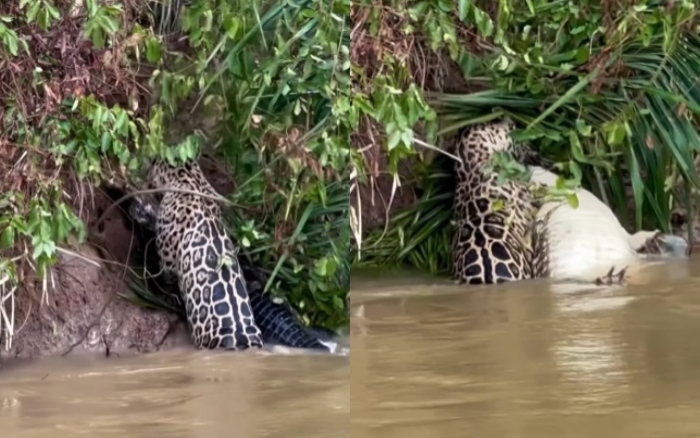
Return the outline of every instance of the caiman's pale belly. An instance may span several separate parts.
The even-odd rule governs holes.
[[[556,279],[589,280],[604,276],[614,267],[616,272],[641,260],[630,244],[627,232],[621,227],[617,218],[602,202],[589,192],[582,190],[578,190],[579,207],[575,209],[565,202],[555,202],[547,204],[537,213],[539,218],[555,208],[547,223],[547,233],[545,237],[549,244],[550,277]]]
[[[565,280],[578,280],[589,281],[605,275],[614,267],[615,272],[641,261],[635,250],[631,245],[629,235],[609,207],[587,190],[579,188],[576,192],[579,203],[578,208],[573,208],[565,201],[558,201],[545,204],[537,213],[537,218],[544,218],[551,210],[555,209],[547,221],[545,238],[549,245],[549,262],[550,278]],[[551,186],[555,185],[557,176],[540,168],[534,168],[533,180]]]

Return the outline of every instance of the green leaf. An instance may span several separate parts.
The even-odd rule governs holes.
[[[609,145],[614,146],[622,145],[625,140],[627,135],[627,131],[624,123],[616,122],[608,125],[607,134],[606,140]]]
[[[600,67],[596,67],[593,71],[577,82],[577,84],[569,89],[566,93],[544,111],[532,122],[528,125],[528,129],[532,126],[536,125],[545,119],[555,111],[570,101],[590,83],[595,78],[600,74]]]
[[[587,137],[591,136],[592,134],[592,126],[588,125],[585,120],[578,118],[580,119],[576,119],[576,126],[577,130],[582,136]]]
[[[397,129],[390,134],[390,136],[387,145],[388,150],[391,151],[397,147],[401,141],[403,132]]]
[[[29,23],[33,22],[36,18],[38,13],[41,6],[41,2],[36,0],[32,0],[31,4],[28,10],[27,9],[26,19],[28,23]]]
[[[99,49],[103,48],[105,44],[105,37],[103,31],[99,28],[94,28],[90,34],[89,33],[90,38],[93,43],[94,46]]]
[[[60,12],[56,6],[50,1],[45,1],[44,4],[49,14],[56,20],[61,18],[61,16]]]
[[[14,230],[11,226],[7,226],[3,231],[0,237],[0,245],[5,248],[10,248],[14,246],[15,239],[15,235]]]
[[[480,35],[483,37],[490,37],[493,33],[493,23],[489,15],[480,9],[477,8],[473,8],[473,17]]]
[[[339,297],[337,296],[333,296],[332,301],[333,299],[333,306],[334,306],[336,310],[341,310],[345,309],[345,304],[343,300]]]
[[[147,42],[146,53],[146,57],[148,61],[155,64],[161,60],[161,45],[159,41],[154,38],[149,38]]]
[[[224,24],[227,34],[230,39],[235,40],[238,36],[238,31],[242,25],[241,20],[237,17],[227,16],[224,20]]]
[[[491,209],[495,212],[502,210],[505,206],[505,202],[501,199],[496,199],[498,200],[493,201],[491,205]]]
[[[101,136],[101,152],[106,154],[109,150],[112,143],[112,136],[109,131],[104,131]]]
[[[572,154],[576,161],[581,162],[588,162],[588,159],[584,155],[582,146],[578,137],[575,131],[571,130],[569,133],[569,140]]]
[[[468,15],[470,8],[471,4],[471,0],[458,0],[458,17],[460,21],[464,22]]]
[[[336,273],[337,265],[334,259],[329,257],[323,257],[315,262],[314,272],[318,275],[322,277],[332,277]]]

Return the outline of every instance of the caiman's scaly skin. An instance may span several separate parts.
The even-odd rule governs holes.
[[[333,351],[335,343],[332,339],[333,334],[321,329],[310,329],[305,327],[299,322],[294,313],[286,303],[275,303],[269,295],[263,293],[264,287],[264,281],[249,281],[249,292],[251,304],[256,321],[262,332],[264,341],[269,344],[276,344],[296,348]],[[244,271],[246,278],[252,278],[253,274]]]
[[[282,345],[295,348],[302,348],[329,351],[334,343],[329,335],[325,342],[315,336],[298,321],[293,311],[284,303],[275,303],[269,295],[263,293],[264,285],[267,279],[265,274],[258,269],[240,263],[240,268],[234,275],[243,275],[250,306],[255,323],[262,333],[262,338],[265,343]],[[129,204],[129,215],[141,228],[144,233],[156,235],[157,242],[158,222],[161,207],[154,196],[137,195]],[[200,174],[197,165],[190,164],[188,172],[182,174],[188,179],[188,186],[194,186],[204,176]],[[173,282],[167,280],[160,285],[168,293],[177,295],[186,300]],[[196,188],[192,187],[189,189],[215,196],[217,194],[207,182],[207,186]],[[163,265],[161,260],[152,260],[161,255],[151,254],[150,263]],[[217,245],[216,241],[210,240],[208,244],[216,252]],[[189,269],[197,271],[197,266],[191,264]],[[168,227],[166,232],[173,233],[175,229]],[[192,312],[189,308],[186,315],[188,320]],[[185,235],[188,231],[180,228],[181,234]],[[191,177],[194,170],[196,179]],[[218,217],[219,213],[216,209],[214,212]],[[193,228],[191,222],[188,228]],[[186,200],[180,199],[180,203]],[[177,271],[178,276],[182,273]],[[221,227],[221,232],[225,233]]]

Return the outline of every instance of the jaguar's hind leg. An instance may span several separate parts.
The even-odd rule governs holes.
[[[596,278],[594,282],[597,285],[618,285],[624,283],[625,275],[627,267],[624,268],[617,273],[614,272],[615,268],[614,265],[607,274],[603,276]]]

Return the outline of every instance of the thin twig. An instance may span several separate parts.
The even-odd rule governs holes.
[[[99,268],[103,267],[97,262],[92,259],[82,255],[70,250],[60,247],[57,246],[57,251],[58,251],[82,260],[87,262]]]
[[[138,195],[168,192],[173,192],[193,195],[198,196],[225,204],[233,207],[245,209],[251,211],[255,210],[252,208],[234,203],[220,196],[209,195],[204,193],[185,189],[165,188],[161,188],[157,189],[138,190],[127,194],[121,197],[106,209],[93,225],[94,228],[101,224],[112,210],[124,201]]]
[[[443,154],[461,163],[463,163],[462,162],[461,158],[446,151],[440,148],[425,142],[419,139],[415,138],[413,139],[414,143],[415,143],[426,148]]]

